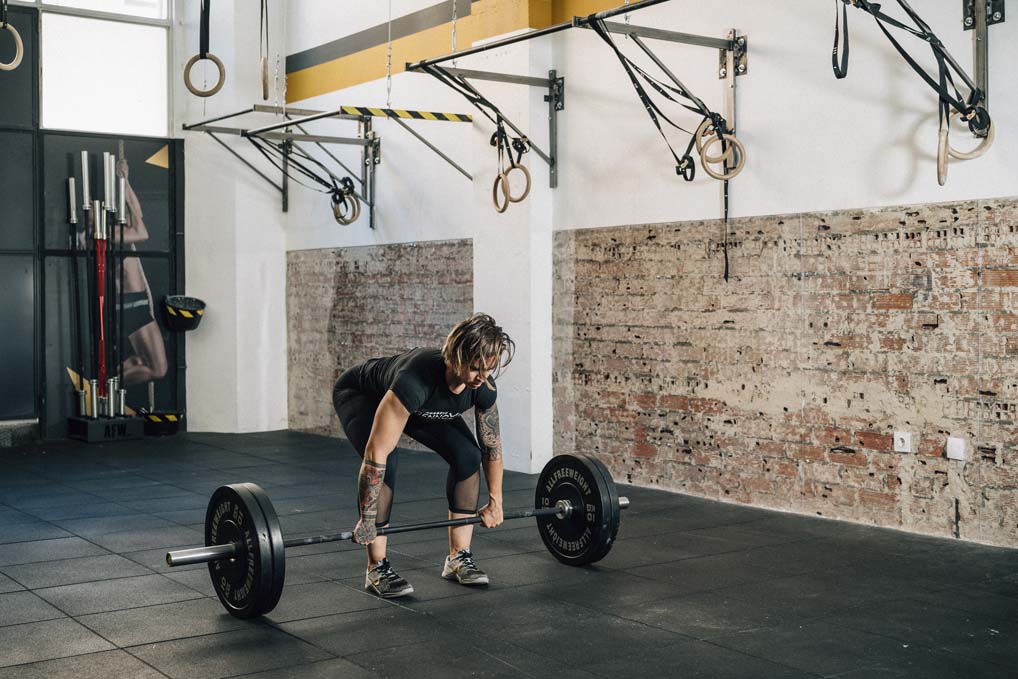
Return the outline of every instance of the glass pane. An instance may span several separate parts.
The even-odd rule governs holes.
[[[33,134],[29,132],[0,132],[0,174],[0,206],[4,206],[0,213],[0,249],[32,250],[34,246],[33,153]]]
[[[102,198],[104,187],[102,179],[103,152],[113,153],[119,158],[122,150],[125,161],[129,188],[138,201],[127,201],[129,223],[125,233],[125,246],[130,250],[167,252],[171,245],[171,196],[173,151],[170,141],[63,134],[43,133],[43,174],[45,247],[49,249],[67,249],[69,241],[67,178],[73,176],[76,181],[76,210],[80,229],[84,227],[81,153],[87,150],[89,159],[90,193],[93,199]]]
[[[35,104],[36,80],[35,55],[37,47],[36,34],[36,13],[34,9],[10,7],[8,16],[10,24],[17,32],[23,43],[23,59],[20,65],[12,71],[0,71],[0,125],[34,128],[36,120],[34,108]],[[16,43],[8,30],[4,29],[0,31],[0,62],[11,63],[16,55]]]
[[[34,257],[30,255],[0,255],[0,289],[3,293],[0,297],[0,321],[4,330],[0,334],[0,382],[0,420],[35,417],[35,367],[34,346],[35,290]]]
[[[167,32],[165,28],[44,13],[42,17],[42,126],[48,128],[158,136],[164,136],[168,133]]]
[[[107,372],[110,377],[120,371],[127,393],[127,405],[135,410],[176,410],[176,336],[163,328],[162,298],[169,292],[170,270],[168,259],[155,257],[127,257],[124,279],[121,320],[108,326],[104,332],[109,349]],[[76,412],[76,403],[71,384],[71,373],[93,379],[97,374],[96,337],[89,311],[90,287],[88,272],[94,264],[90,257],[80,254],[76,262],[69,256],[46,257],[46,435],[51,438],[60,438],[66,433],[66,417]],[[107,304],[120,308],[119,267],[113,262],[112,291],[106,297]],[[74,268],[77,272],[78,284],[74,285]],[[76,318],[80,332],[74,332]],[[76,294],[80,303],[72,304]]]
[[[138,17],[156,19],[167,19],[167,0],[44,0],[43,5],[50,5],[128,15]]]

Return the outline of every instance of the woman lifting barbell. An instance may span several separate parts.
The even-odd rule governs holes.
[[[490,528],[503,522],[502,489],[502,453],[494,376],[511,361],[516,347],[508,335],[487,314],[475,314],[453,327],[442,348],[417,348],[392,356],[373,359],[344,371],[334,386],[333,403],[346,435],[363,460],[358,481],[358,522],[354,530],[354,540],[366,546],[368,559],[364,588],[386,599],[413,593],[413,587],[396,573],[386,557],[387,537],[376,535],[376,528],[388,526],[394,493],[397,461],[394,451],[402,432],[441,455],[449,465],[446,489],[450,519],[479,515],[484,526]],[[449,527],[449,550],[441,576],[466,585],[488,584],[488,576],[474,563],[471,549],[472,525]],[[489,502],[477,512],[481,467],[488,486]],[[475,412],[477,439],[470,431],[460,414],[473,407]]]

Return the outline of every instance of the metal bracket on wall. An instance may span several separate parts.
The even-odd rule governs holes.
[[[261,105],[255,105],[247,109],[188,125],[183,125],[183,130],[204,132],[281,193],[282,212],[287,212],[289,205],[289,179],[287,173],[290,157],[296,153],[306,157],[307,151],[299,144],[312,143],[335,162],[361,186],[356,196],[369,207],[369,228],[374,228],[375,169],[381,158],[381,141],[371,129],[371,115],[350,114],[340,111],[326,112],[296,108]],[[282,167],[282,179],[278,184],[250,161],[220,138],[221,133],[248,138],[253,137],[261,139],[283,142]],[[358,137],[343,137],[328,135],[308,134],[302,123],[325,118],[332,118],[358,121]],[[256,128],[227,127],[213,124],[251,113],[268,113],[285,116],[286,120]],[[361,148],[361,168],[358,172],[350,168],[326,148],[325,144],[353,145]],[[297,128],[299,133],[292,132],[289,128]]]
[[[443,67],[444,71],[455,77],[523,85],[547,89],[548,93],[543,100],[549,103],[549,149],[547,153],[530,139],[530,148],[549,165],[549,184],[551,188],[556,188],[558,184],[557,161],[557,112],[564,110],[565,100],[564,77],[557,76],[556,70],[549,71],[548,78],[542,78],[449,67]],[[522,136],[526,136],[510,120],[503,119],[505,124]]]
[[[962,0],[963,4],[964,22],[964,30],[974,30],[977,25],[977,18],[975,9],[976,3],[985,4],[985,19],[987,25],[992,25],[1004,22],[1006,18],[1005,13],[1005,0]]]
[[[988,26],[1005,21],[1005,0],[963,0],[964,22],[964,30],[974,30],[973,37],[973,80],[984,96],[984,106],[989,106],[988,101]],[[975,7],[985,2],[986,12],[976,12]]]

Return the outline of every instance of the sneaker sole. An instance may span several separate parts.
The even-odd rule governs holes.
[[[414,589],[411,585],[406,589],[398,592],[382,593],[378,588],[373,585],[367,585],[364,589],[368,592],[385,599],[402,597],[413,593]]]
[[[471,580],[466,580],[460,579],[456,573],[451,573],[449,574],[443,574],[442,577],[447,580],[453,581],[454,580],[461,584],[469,586],[482,585],[489,585],[489,578],[486,576],[482,576],[484,577]]]

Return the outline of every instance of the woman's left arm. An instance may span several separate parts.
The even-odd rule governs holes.
[[[490,500],[479,512],[483,525],[490,528],[500,525],[503,521],[502,486],[503,469],[502,448],[499,427],[499,417],[497,407],[494,403],[486,410],[475,407],[475,419],[477,435],[482,454],[482,462]]]

